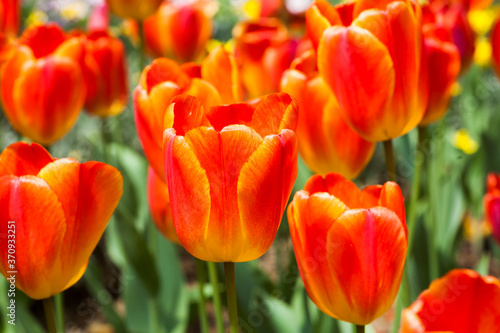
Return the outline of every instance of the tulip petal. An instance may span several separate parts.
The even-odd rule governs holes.
[[[183,94],[194,96],[198,98],[203,106],[207,108],[217,105],[222,105],[222,100],[220,95],[216,88],[206,81],[198,78],[192,79],[188,89]]]
[[[57,263],[66,227],[64,212],[55,193],[44,180],[30,175],[21,177],[7,176],[0,177],[0,227],[0,234],[8,235],[8,221],[15,221],[15,267],[8,266],[8,251],[0,251],[1,260],[0,271],[5,276],[9,275],[8,271],[17,271],[16,278],[16,286],[33,299],[41,299],[49,297],[62,291],[57,285],[65,282],[63,277],[51,273]],[[0,245],[2,249],[7,249],[7,236],[0,238]],[[32,249],[36,249],[36,255],[33,255]]]
[[[183,136],[190,130],[197,127],[210,125],[206,117],[205,116],[204,109],[199,100],[195,97],[188,95],[181,95],[172,99],[171,103],[166,112],[165,111],[164,128],[174,128],[176,132],[176,135]]]
[[[380,198],[379,205],[388,209],[396,213],[399,218],[406,233],[407,233],[406,219],[405,214],[404,198],[401,191],[400,187],[396,183],[392,182],[386,182],[383,186],[380,194]]]
[[[33,52],[35,58],[42,58],[54,52],[66,39],[63,31],[57,24],[51,23],[44,25],[36,25],[27,29],[20,38],[20,44],[28,46]]]
[[[347,211],[337,219],[328,232],[327,240],[329,257],[328,262],[333,279],[338,285],[340,292],[337,296],[332,311],[344,320],[360,325],[366,325],[387,311],[392,304],[397,294],[402,275],[406,253],[407,245],[406,235],[400,220],[395,213],[385,208],[377,207],[367,210],[363,209]],[[388,247],[392,251],[387,251]]]
[[[163,82],[168,82],[168,81],[176,83],[180,87],[182,88],[188,85],[190,80],[188,76],[186,75],[175,61],[165,58],[158,58],[153,61],[143,72],[141,76],[141,86],[146,89],[148,93],[157,85]]]
[[[206,113],[207,117],[210,121],[210,124],[218,131],[222,130],[226,126],[239,124],[242,125],[248,125],[251,123],[255,110],[255,106],[251,104],[247,103],[235,103],[237,104],[222,105],[214,106],[208,109]]]
[[[37,175],[39,171],[49,163],[53,162],[53,159],[50,154],[41,146],[35,143],[30,144],[23,142],[17,142],[4,149],[0,155],[0,176],[10,175],[14,176]]]
[[[267,96],[257,105],[252,120],[251,125],[259,134],[262,137],[273,134],[279,134],[282,129],[290,129],[295,131],[297,125],[298,115],[298,103],[286,93],[275,93]]]

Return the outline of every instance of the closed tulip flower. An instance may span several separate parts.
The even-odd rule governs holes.
[[[9,35],[17,35],[19,31],[19,24],[20,0],[0,0],[0,32]]]
[[[213,24],[212,20],[218,8],[217,3],[211,0],[199,0],[192,2],[164,2],[156,13],[144,21],[144,35],[147,48],[154,57],[167,57],[175,59],[180,62],[185,62],[199,60],[205,51],[206,44],[212,35],[213,28]]]
[[[398,292],[402,276],[407,248],[407,232],[403,199],[400,188],[396,183],[388,182],[383,185],[370,186],[360,191],[356,185],[339,174],[330,173],[323,178],[318,175],[310,177],[303,190],[297,192],[288,209],[288,218],[294,250],[301,276],[309,296],[320,310],[332,317],[359,325],[366,325],[382,315],[390,308]]]
[[[401,333],[449,332],[460,333],[471,333],[498,332],[500,325],[500,310],[498,306],[500,302],[500,281],[494,277],[488,276],[483,277],[474,271],[466,269],[456,269],[451,271],[443,277],[432,282],[429,289],[425,290],[409,308],[404,310],[402,314],[402,320]]]
[[[500,174],[490,173],[487,179],[487,193],[484,198],[484,207],[486,220],[490,227],[493,236],[498,243],[500,243]]]
[[[1,94],[5,114],[12,126],[21,134],[41,144],[49,145],[63,137],[75,124],[84,103],[86,92],[86,87],[81,69],[84,60],[84,45],[79,37],[68,37],[55,23],[28,29],[24,32],[12,54],[2,68],[1,83]]]
[[[89,113],[101,117],[115,116],[121,113],[124,109],[126,105],[128,96],[128,87],[124,45],[120,40],[111,36],[107,33],[103,31],[98,31],[89,34],[86,38],[85,45],[86,50],[84,71],[87,88],[87,93],[85,103],[85,110]]]
[[[340,173],[349,178],[354,178],[362,171],[373,155],[375,143],[366,141],[350,128],[344,120],[337,103],[331,91],[319,74],[316,67],[316,57],[314,51],[310,50],[293,62],[290,69],[284,73],[281,83],[281,90],[289,94],[298,101],[300,115],[297,130],[299,152],[304,161],[313,172],[323,174],[334,172]]]
[[[159,7],[163,0],[106,0],[107,3],[110,9],[114,14],[123,18],[129,18],[141,21],[145,19],[154,13]]]
[[[0,272],[6,277],[10,276],[9,271],[17,271],[15,282],[17,287],[33,299],[43,299],[59,293],[70,287],[78,281],[86,270],[89,258],[103,233],[110,218],[122,195],[122,177],[119,171],[108,165],[98,162],[81,163],[71,158],[54,159],[41,145],[18,142],[5,149],[0,156],[0,233],[6,237],[0,237]],[[13,228],[15,228],[15,249],[16,259],[14,269],[8,259],[8,250]]]
[[[295,131],[298,110],[297,103],[285,93],[269,95],[256,104],[241,103],[215,106],[207,109],[194,97],[185,95],[176,97],[170,105],[173,127],[166,126],[164,137],[164,160],[175,228],[181,243],[193,256],[206,261],[219,262],[240,262],[253,260],[263,255],[273,242],[297,174],[297,147]]]
[[[493,66],[496,71],[497,74],[500,78],[500,20],[498,20],[495,24],[492,31],[491,35],[492,55],[492,60]]]
[[[180,243],[176,233],[172,216],[171,206],[167,184],[156,173],[150,166],[148,170],[147,188],[149,208],[153,220],[156,226],[166,238],[175,243],[181,244]]]
[[[238,71],[233,56],[222,48],[218,47],[212,51],[204,61],[199,69],[191,64],[182,67],[172,60],[164,58],[158,58],[145,68],[141,76],[141,80],[134,93],[134,108],[135,122],[139,138],[149,163],[161,178],[165,179],[165,174],[163,166],[162,148],[164,125],[164,119],[169,111],[168,107],[172,98],[180,94],[186,94],[196,96],[205,107],[241,101],[241,87],[239,83]]]
[[[429,23],[424,24],[423,29],[424,35],[425,53],[427,58],[427,62],[429,79],[429,99],[426,111],[420,125],[427,125],[442,118],[448,108],[451,98],[454,85],[460,72],[460,53],[455,45],[446,33],[433,22],[431,18]],[[435,15],[427,7],[424,7],[424,14],[426,17]]]
[[[419,124],[427,107],[428,93],[427,69],[425,62],[421,26],[421,9],[419,3],[412,0],[391,2],[382,0],[372,1],[363,0],[350,2],[333,7],[324,0],[317,0],[306,12],[307,27],[314,44],[318,46],[318,65],[320,73],[332,90],[347,123],[367,141],[385,141],[404,135]]]

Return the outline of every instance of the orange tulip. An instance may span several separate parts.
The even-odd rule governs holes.
[[[428,22],[423,25],[425,52],[427,57],[427,61],[429,80],[429,99],[426,112],[420,124],[424,126],[429,124],[442,118],[448,108],[451,98],[453,87],[460,71],[460,54],[456,46],[452,42],[447,33],[443,32],[443,28],[437,26],[434,20],[434,15],[431,11],[428,6],[423,8],[424,16]]]
[[[300,114],[297,130],[298,144],[299,151],[305,163],[316,173],[325,174],[331,172],[338,172],[349,178],[355,178],[364,168],[370,160],[375,148],[375,143],[367,142],[351,129],[343,119],[336,100],[331,91],[319,74],[316,67],[316,57],[314,51],[310,50],[293,62],[290,70],[285,71],[281,83],[281,90],[296,98],[299,106]]]
[[[428,97],[428,84],[421,29],[421,8],[417,1],[411,0],[389,2],[385,0],[370,1],[362,0],[351,2],[333,7],[324,0],[317,0],[308,10],[306,14],[307,27],[314,44],[318,46],[318,65],[321,75],[333,91],[346,121],[352,128],[368,141],[383,141],[395,138],[408,132],[420,123],[426,109]]]
[[[401,333],[449,332],[460,333],[473,333],[498,332],[500,325],[500,287],[500,281],[492,276],[481,277],[477,272],[466,269],[454,269],[443,277],[433,281],[428,289],[422,292],[416,301],[408,308],[402,311],[402,320]]]
[[[273,18],[262,18],[257,21],[247,21],[238,23],[233,30],[233,36],[236,43],[235,50],[235,54],[240,66],[243,83],[248,99],[279,91],[281,77],[284,71],[289,68],[291,63],[296,56],[299,42],[291,38],[285,26],[280,20]]]
[[[20,38],[18,45],[2,68],[1,83],[2,102],[6,116],[14,128],[23,135],[35,141],[48,146],[62,137],[74,126],[85,100],[86,88],[81,68],[83,63],[84,55],[84,45],[79,37],[67,37],[55,23],[27,29]]]
[[[497,74],[500,78],[500,20],[498,20],[495,24],[492,31],[491,36],[492,54],[492,58],[493,66],[496,71]]]
[[[383,185],[370,186],[360,191],[356,185],[339,174],[331,173],[322,178],[318,175],[311,177],[305,185],[304,190],[298,191],[288,209],[288,217],[294,250],[301,276],[309,296],[321,311],[335,318],[359,325],[366,325],[382,315],[390,308],[398,292],[402,276],[407,248],[407,231],[403,199],[400,188],[396,183],[388,182]]]
[[[1,33],[0,34],[0,71],[2,67],[13,53],[16,47],[15,46],[15,39],[8,35]]]
[[[136,20],[141,21],[145,19],[156,11],[162,2],[164,0],[106,0],[107,3],[111,11],[118,16],[125,18],[131,18]]]
[[[124,109],[127,103],[128,95],[128,87],[125,60],[125,52],[123,43],[117,38],[110,36],[107,32],[101,31],[97,31],[89,34],[86,38],[85,45],[86,51],[84,73],[87,86],[87,93],[85,103],[85,110],[91,114],[101,117],[115,116],[121,113]]]
[[[10,35],[17,35],[19,31],[19,20],[20,4],[19,0],[0,0],[0,33],[4,33]]]
[[[210,0],[198,0],[194,2],[185,3],[179,2],[164,2],[155,14],[148,18],[144,23],[144,36],[148,50],[155,57],[166,57],[173,58],[181,62],[185,62],[197,60],[202,56],[205,50],[205,45],[212,35],[213,26],[212,19],[217,9],[217,2]]]
[[[167,185],[156,173],[150,166],[148,172],[147,188],[150,213],[155,224],[164,236],[174,243],[181,244],[176,233],[172,216],[171,205]]]
[[[489,225],[492,232],[493,237],[500,243],[500,174],[490,173],[487,179],[487,193],[484,198],[484,208],[485,212],[486,220]]]
[[[177,96],[169,107],[173,119],[166,119],[167,124],[164,136],[164,160],[175,228],[181,243],[193,256],[206,261],[221,262],[240,262],[253,260],[263,255],[273,242],[297,174],[297,146],[295,132],[298,109],[297,104],[289,95],[281,93],[269,95],[256,104],[243,103],[215,106],[207,109],[193,96]]]
[[[134,91],[134,113],[137,132],[146,156],[149,162],[158,175],[165,180],[165,173],[163,167],[162,148],[164,125],[164,118],[167,117],[169,111],[168,107],[172,98],[180,94],[186,94],[196,96],[206,107],[237,102],[242,100],[242,95],[237,68],[233,56],[221,47],[213,50],[203,62],[199,69],[192,64],[180,66],[174,61],[164,58],[155,59],[151,65],[147,66],[142,73],[140,83]],[[194,76],[199,74],[200,78]]]
[[[18,142],[6,148],[0,155],[0,235],[0,271],[6,278],[15,273],[15,286],[34,299],[43,299],[59,293],[70,287],[78,281],[85,271],[90,256],[103,233],[109,220],[121,197],[123,180],[119,171],[108,165],[98,162],[89,162],[82,164],[71,158],[54,159],[41,145]],[[9,244],[15,244],[15,251],[10,253],[15,255],[15,263],[9,260]]]

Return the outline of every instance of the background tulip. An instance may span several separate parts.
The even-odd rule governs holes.
[[[0,32],[9,35],[17,35],[19,31],[19,23],[20,19],[19,18],[20,4],[19,0],[0,0]]]
[[[429,22],[423,25],[425,52],[427,61],[429,80],[429,99],[426,111],[424,117],[421,122],[423,126],[438,120],[444,115],[448,108],[451,99],[453,88],[461,68],[460,63],[460,54],[446,31],[436,25],[434,18],[427,18],[434,15],[427,6],[423,8],[424,18]]]
[[[85,64],[84,71],[87,88],[87,93],[85,103],[85,110],[91,114],[101,117],[115,116],[121,113],[124,109],[126,105],[128,97],[128,81],[125,60],[124,45],[120,40],[111,36],[107,33],[103,31],[91,32],[86,38],[85,43]]]
[[[173,242],[180,244],[179,238],[177,237],[172,216],[171,205],[167,185],[156,173],[150,166],[148,170],[147,188],[149,208],[154,223],[164,236]]]
[[[492,56],[492,60],[494,69],[495,69],[498,76],[500,77],[500,20],[498,20],[495,24],[491,34]]]
[[[196,96],[205,107],[241,101],[242,95],[238,72],[233,56],[222,48],[218,46],[204,60],[199,68],[190,64],[181,67],[174,61],[164,58],[155,59],[151,65],[146,67],[141,76],[141,80],[134,93],[134,113],[137,132],[146,156],[150,164],[161,178],[165,177],[161,150],[163,139],[163,132],[165,128],[164,119],[168,118],[172,120],[171,115],[167,116],[169,111],[168,107],[173,97],[182,94]],[[172,127],[173,123],[169,123],[165,126]],[[199,75],[200,77],[190,77]]]
[[[407,309],[403,311],[401,333],[447,332],[464,333],[497,332],[500,325],[500,310],[498,306],[500,299],[500,281],[492,276],[481,277],[477,272],[466,269],[454,269],[443,277],[432,282],[429,288],[420,294],[417,300]]]
[[[122,195],[122,178],[120,172],[111,166],[97,162],[89,162],[82,164],[71,158],[55,159],[40,145],[18,142],[5,149],[0,156],[0,234],[8,235],[8,221],[15,221],[16,277],[16,286],[33,299],[43,299],[59,293],[75,284],[84,273],[89,259]],[[8,238],[3,236],[0,240],[0,272],[7,277],[7,271],[14,270],[8,264]]]
[[[86,93],[86,88],[81,68],[83,63],[84,55],[84,47],[80,37],[67,37],[55,23],[27,29],[20,38],[18,45],[2,68],[1,83],[1,89],[2,101],[5,113],[10,123],[18,132],[34,141],[45,145],[49,145],[61,138],[70,130],[76,121],[83,105]]]
[[[212,19],[218,8],[217,2],[210,0],[196,0],[198,1],[185,3],[179,2],[164,2],[155,14],[148,18],[144,23],[144,36],[148,50],[155,57],[159,57],[163,56],[175,59],[180,62],[185,62],[197,60],[202,56],[205,51],[206,44],[212,35],[213,27]]]
[[[273,242],[297,174],[297,145],[294,131],[297,120],[297,103],[286,94],[271,94],[256,105],[242,103],[218,106],[206,109],[193,96],[178,96],[169,107],[175,119],[173,128],[166,128],[164,136],[164,148],[165,168],[176,232],[183,246],[194,256],[205,261],[224,262],[239,262],[253,260],[263,255]]]
[[[323,178],[318,175],[311,177],[305,185],[304,190],[298,191],[288,209],[288,218],[294,250],[301,276],[309,296],[320,310],[333,317],[359,325],[366,325],[382,315],[389,309],[397,295],[402,276],[407,248],[407,232],[405,220],[404,200],[398,185],[390,181],[381,186],[370,186],[360,191],[356,185],[339,174],[330,173]]]
[[[326,1],[320,0],[315,2],[306,15],[308,30],[314,44],[318,45],[318,65],[321,75],[333,91],[347,123],[367,141],[384,141],[398,137],[408,132],[420,122],[427,106],[428,94],[427,68],[424,62],[421,26],[421,7],[416,1],[397,1],[393,2],[381,1],[358,1],[331,7]]]
[[[130,18],[141,21],[145,19],[156,11],[162,2],[164,0],[106,0],[107,3],[111,11],[118,16],[125,18]]]
[[[490,227],[491,228],[493,237],[500,243],[500,174],[490,173],[487,179],[487,193],[483,199],[484,203],[484,208],[486,220]]]
[[[355,178],[364,168],[370,160],[375,148],[375,144],[364,140],[346,124],[343,118],[337,102],[330,89],[319,75],[316,65],[316,57],[314,51],[309,50],[291,64],[291,69],[284,72],[281,84],[281,90],[293,96],[298,102],[300,114],[297,130],[298,144],[300,154],[310,169],[316,173],[325,174],[331,172],[338,172],[349,178]]]

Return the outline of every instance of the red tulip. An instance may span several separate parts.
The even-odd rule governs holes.
[[[195,96],[200,100],[205,107],[241,101],[241,88],[239,84],[238,71],[233,57],[220,46],[212,51],[204,61],[199,69],[191,64],[181,67],[173,61],[165,58],[160,58],[153,61],[151,65],[147,66],[142,73],[140,83],[134,91],[134,113],[137,132],[146,156],[152,167],[161,178],[166,177],[163,167],[162,148],[164,125],[164,120],[170,116],[168,107],[172,98],[180,94],[185,94]],[[191,76],[196,76],[199,71],[200,78]]]
[[[359,325],[366,325],[382,315],[390,308],[398,292],[402,276],[407,248],[407,232],[403,199],[400,188],[396,183],[388,182],[383,185],[370,186],[360,191],[355,184],[338,174],[330,173],[323,178],[318,175],[311,177],[305,185],[304,190],[298,191],[288,209],[288,218],[294,250],[301,276],[309,296],[321,311],[333,317]]]
[[[460,54],[446,31],[436,23],[434,13],[431,12],[430,8],[427,6],[423,8],[424,16],[426,22],[423,26],[425,50],[427,61],[429,80],[429,99],[427,109],[421,123],[424,126],[440,119],[444,115],[448,108],[451,98],[454,85],[460,71]]]
[[[180,244],[179,238],[176,233],[172,216],[171,205],[167,185],[156,173],[150,166],[148,172],[147,188],[150,213],[155,224],[162,234],[172,242]]]
[[[5,113],[12,126],[24,136],[45,145],[49,145],[58,140],[72,128],[78,117],[84,102],[86,91],[83,75],[81,70],[84,57],[84,45],[79,37],[68,37],[55,23],[27,29],[20,38],[18,45],[8,60],[3,66],[1,78],[1,93]]]
[[[419,3],[412,0],[391,2],[382,0],[376,1],[361,0],[332,7],[324,0],[318,0],[307,10],[306,19],[309,33],[315,45],[318,45],[318,65],[320,73],[332,90],[347,123],[367,141],[383,141],[395,138],[408,132],[420,123],[427,105],[428,91],[427,68],[425,62],[421,26],[421,9]]]
[[[498,20],[495,24],[492,30],[491,36],[492,54],[492,58],[493,66],[496,71],[497,74],[500,78],[500,20]]]
[[[257,21],[251,21],[241,22],[236,25],[233,30],[233,36],[236,43],[235,50],[235,54],[240,66],[243,84],[248,99],[279,91],[279,87],[282,74],[290,65],[297,54],[297,51],[299,42],[290,37],[284,24],[276,18],[262,18]]]
[[[205,45],[212,35],[213,26],[212,19],[217,9],[217,2],[210,0],[198,0],[194,2],[185,3],[179,2],[164,2],[155,14],[148,18],[144,23],[144,35],[148,49],[154,57],[170,57],[182,62],[197,60],[202,56],[205,50]]]
[[[145,19],[154,13],[159,7],[163,0],[106,0],[107,3],[111,11],[118,16],[125,18],[131,18],[136,20],[141,21]]]
[[[297,174],[297,145],[294,131],[297,120],[297,103],[286,94],[271,94],[256,104],[239,103],[205,108],[195,97],[183,95],[175,98],[169,108],[175,120],[172,127],[164,131],[164,160],[175,228],[182,245],[194,256],[205,261],[224,262],[239,262],[253,260],[263,255],[273,242]]]
[[[18,0],[0,0],[0,33],[4,33],[10,35],[17,35],[19,31],[19,23],[20,1]]]
[[[85,110],[91,114],[101,117],[115,116],[121,113],[124,109],[127,103],[128,95],[128,84],[125,60],[125,51],[123,43],[117,38],[111,36],[106,32],[102,31],[98,31],[89,34],[86,38],[85,45],[86,52],[85,61],[85,78],[87,86],[87,93],[85,103]]]
[[[486,220],[490,227],[491,228],[493,237],[500,243],[500,174],[490,173],[487,179],[487,193],[484,198],[484,208],[485,212]]]
[[[319,74],[316,65],[316,57],[314,51],[310,50],[292,63],[290,70],[285,71],[281,83],[281,90],[296,98],[299,105],[300,115],[297,130],[298,143],[301,156],[310,169],[316,173],[325,174],[331,172],[338,172],[349,178],[355,178],[364,168],[370,160],[375,148],[375,143],[367,142],[351,129],[343,119],[337,101],[329,88]]]
[[[119,171],[108,165],[98,162],[89,162],[82,164],[71,158],[53,159],[47,151],[37,144],[18,142],[5,149],[0,156],[0,235],[0,272],[6,277],[11,275],[10,271],[15,271],[15,286],[34,299],[43,299],[59,293],[70,287],[78,281],[85,271],[90,256],[103,233],[109,220],[121,197],[123,180]],[[15,263],[9,261],[9,244],[15,244]]]
[[[500,326],[500,310],[498,306],[500,302],[500,281],[492,276],[481,277],[477,272],[466,269],[454,269],[443,277],[433,281],[428,289],[421,293],[417,300],[407,309],[403,310],[401,333],[445,332],[464,333],[498,332]]]

